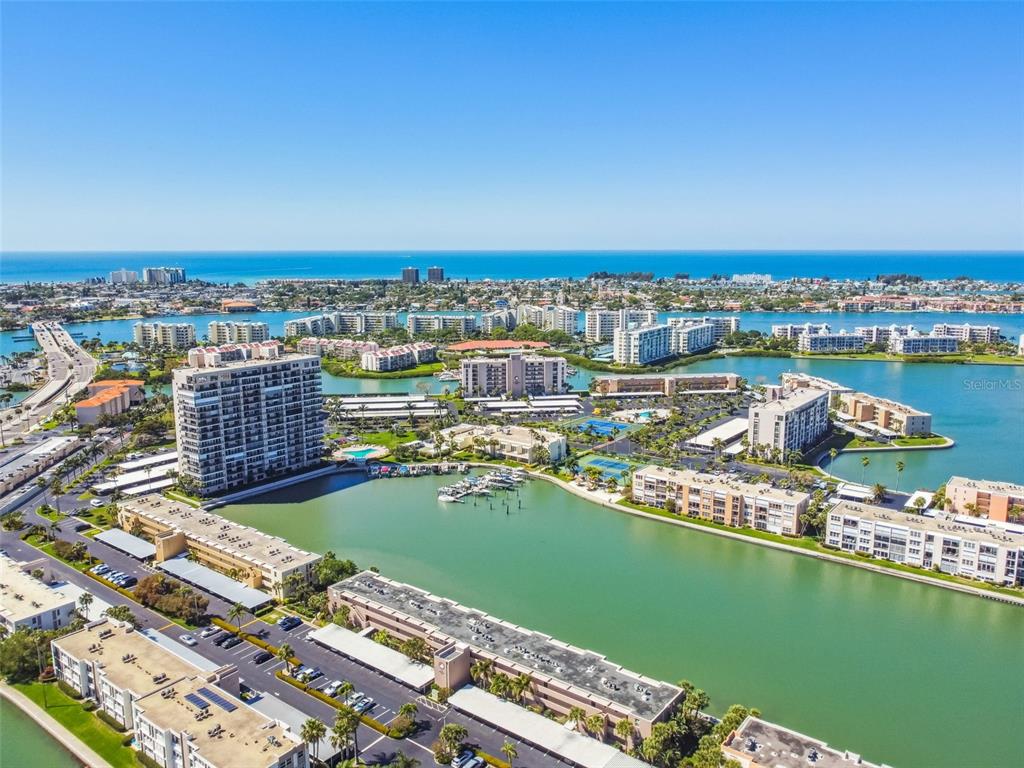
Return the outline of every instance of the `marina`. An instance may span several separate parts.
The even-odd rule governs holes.
[[[437,494],[438,500],[442,502],[455,503],[463,502],[467,497],[488,497],[494,495],[494,491],[506,491],[515,489],[528,478],[522,470],[512,469],[493,471],[477,476],[469,476],[457,483],[439,488]]]

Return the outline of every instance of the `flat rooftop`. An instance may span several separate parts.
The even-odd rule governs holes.
[[[260,567],[266,565],[289,570],[301,564],[320,560],[320,555],[296,548],[280,538],[272,536],[250,527],[237,524],[208,511],[195,508],[185,503],[173,501],[157,494],[149,494],[122,503],[122,509],[148,518],[173,529],[182,531],[187,538],[223,551],[239,559],[246,560]]]
[[[983,492],[990,493],[1004,494],[1014,496],[1024,496],[1024,485],[1001,481],[978,480],[957,476],[952,476],[947,483],[947,488],[950,486],[960,486]]]
[[[648,465],[637,470],[635,474],[640,474],[669,482],[680,483],[718,490],[724,493],[738,493],[748,496],[772,499],[787,503],[797,503],[810,496],[803,492],[778,488],[767,483],[749,483],[737,481],[725,476],[715,475],[688,470],[673,469],[655,465]]]
[[[291,739],[289,730],[248,706],[222,689],[200,677],[193,677],[175,683],[164,691],[157,691],[139,699],[136,704],[145,718],[162,729],[187,733],[192,747],[210,764],[218,766],[262,766],[273,764],[296,747],[297,742]]]
[[[49,438],[17,454],[10,460],[0,466],[0,479],[15,475],[27,467],[31,466],[40,459],[67,449],[73,444],[78,442],[78,438],[73,436]]]
[[[785,412],[803,407],[820,398],[828,399],[829,395],[828,391],[808,387],[797,389],[787,393],[780,399],[769,401],[752,406],[750,410],[766,411],[776,411]]]
[[[901,512],[868,504],[845,500],[841,500],[831,509],[829,513],[844,514],[881,524],[886,524],[921,530],[938,535],[945,535],[995,546],[1015,546],[1024,547],[1024,536],[1014,530],[1001,526],[987,525],[983,518],[970,518],[978,520],[977,524],[968,523],[962,516],[940,514],[935,516]]]
[[[624,669],[598,654],[566,644],[541,633],[524,628],[400,582],[396,582],[368,570],[336,584],[333,588],[350,592],[354,595],[416,620],[455,640],[504,658],[539,675],[560,680],[571,686],[608,700],[646,719],[654,719],[680,696],[679,688]]]
[[[22,570],[22,563],[0,554],[0,613],[13,624],[46,611],[56,610],[60,607],[76,603],[74,598],[50,587]]]
[[[417,661],[412,660],[404,654],[360,634],[331,623],[308,634],[307,639],[321,644],[381,672],[391,678],[419,691],[426,690],[435,679],[433,667]]]
[[[696,436],[687,441],[691,444],[709,448],[713,448],[715,439],[719,439],[724,443],[729,443],[738,439],[748,431],[749,419],[744,417],[735,417]]]
[[[857,754],[832,748],[823,742],[755,717],[747,717],[723,746],[754,761],[756,765],[771,768],[846,768],[857,765],[861,768],[879,768],[879,766],[863,760]]]
[[[170,682],[194,675],[199,671],[195,666],[167,649],[155,643],[139,632],[111,621],[92,622],[81,630],[64,636],[53,641],[55,645],[77,659],[99,663],[108,679],[117,687],[127,689],[141,696],[164,687]]]
[[[177,463],[178,453],[176,450],[155,454],[138,459],[122,462],[117,465],[119,469],[125,472],[129,472],[159,465]]]

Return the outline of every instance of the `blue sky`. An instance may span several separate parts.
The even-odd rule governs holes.
[[[4,249],[306,249],[587,248],[606,249],[1023,248],[1024,238],[1024,3],[485,4],[183,3],[4,3],[2,25],[2,240]]]

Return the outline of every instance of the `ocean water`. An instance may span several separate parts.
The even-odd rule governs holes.
[[[774,251],[547,251],[523,251],[225,252],[0,252],[0,282],[16,283],[108,277],[110,271],[125,268],[140,271],[146,266],[183,266],[190,277],[221,283],[247,283],[276,278],[398,278],[403,267],[417,266],[425,279],[427,266],[442,266],[449,278],[470,280],[543,277],[582,278],[595,271],[650,271],[660,277],[683,272],[695,277],[723,274],[762,272],[781,278],[800,276],[862,279],[881,273],[910,273],[926,278],[948,278],[963,275],[994,281],[1024,281],[1024,252],[954,252],[846,251],[796,252]]]

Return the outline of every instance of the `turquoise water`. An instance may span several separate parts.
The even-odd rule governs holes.
[[[29,717],[16,706],[5,699],[0,699],[0,768],[69,768],[81,765],[72,755],[65,750]]]
[[[760,707],[769,718],[898,768],[983,768],[1016,765],[1024,748],[1024,665],[1020,661],[1024,609],[631,516],[600,507],[544,481],[529,481],[519,492],[460,504],[439,504],[435,493],[451,478],[431,477],[362,482],[339,476],[314,481],[220,509],[220,513],[314,551],[331,550],[360,564],[569,642],[598,651],[626,667],[665,680],[691,679],[710,693],[716,714],[735,701]]]
[[[355,458],[364,458],[372,454],[374,454],[380,449],[374,448],[365,448],[363,449],[343,449],[342,452]]]
[[[111,271],[126,267],[140,272],[144,266],[160,265],[185,267],[189,277],[222,283],[253,282],[278,278],[399,278],[403,267],[418,266],[424,276],[427,266],[440,265],[451,279],[582,277],[596,271],[620,272],[629,269],[643,269],[663,277],[685,272],[696,278],[718,273],[770,273],[776,278],[798,277],[869,278],[881,273],[911,273],[927,278],[951,278],[966,273],[976,278],[999,281],[1020,280],[1020,252],[821,251],[817,252],[768,251],[568,251],[284,252],[65,253],[4,251],[2,281],[16,283],[29,281],[78,280],[98,276],[107,277]]]

